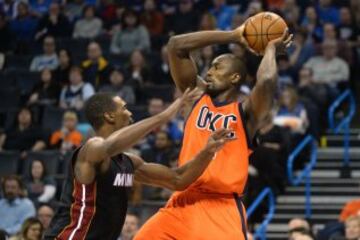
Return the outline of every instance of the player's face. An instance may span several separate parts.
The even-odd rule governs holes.
[[[119,97],[117,96],[113,98],[117,106],[117,109],[115,113],[115,125],[116,129],[120,129],[123,127],[127,126],[133,121],[132,118],[132,114],[126,107],[126,102]]]
[[[232,84],[230,78],[232,74],[234,74],[231,68],[232,62],[231,64],[231,59],[225,56],[219,56],[213,60],[212,64],[210,68],[207,73],[205,80],[207,84],[207,93],[211,95],[212,96],[216,96],[232,87]]]

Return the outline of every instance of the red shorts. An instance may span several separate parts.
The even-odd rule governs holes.
[[[238,197],[237,199],[232,195],[214,194],[202,193],[189,190],[175,193],[169,200],[166,206],[148,220],[143,226],[133,240],[211,240],[245,240],[246,226],[245,209]]]

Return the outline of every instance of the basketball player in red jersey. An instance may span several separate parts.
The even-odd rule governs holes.
[[[180,167],[196,154],[196,150],[206,145],[206,138],[213,132],[223,127],[232,131],[230,135],[234,140],[217,152],[215,158],[201,176],[186,190],[175,192],[166,205],[145,224],[134,240],[165,240],[169,239],[186,240],[239,240],[246,239],[246,229],[245,210],[240,200],[246,184],[248,172],[248,157],[251,152],[250,147],[250,140],[266,120],[273,106],[277,84],[277,75],[276,54],[281,50],[291,44],[292,38],[286,29],[282,37],[269,42],[266,48],[257,73],[257,81],[249,97],[242,102],[239,102],[239,88],[246,78],[246,68],[243,60],[231,54],[221,55],[214,59],[205,79],[200,79],[194,62],[191,57],[191,51],[213,44],[223,44],[236,43],[247,46],[246,41],[243,36],[244,25],[232,31],[204,31],[175,36],[171,38],[168,44],[169,58],[171,73],[177,87],[182,91],[197,86],[205,90],[205,94],[189,109],[184,133],[183,144],[179,159]]]
[[[185,92],[182,98],[178,99],[163,112],[159,114],[131,125],[131,113],[127,110],[125,102],[121,98],[105,93],[100,93],[93,96],[87,101],[85,108],[86,116],[96,132],[96,136],[90,139],[82,146],[74,151],[57,212],[43,239],[70,240],[90,239],[95,240],[116,240],[120,233],[126,216],[128,197],[134,179],[146,184],[164,187],[175,190],[186,189],[203,171],[207,167],[217,150],[227,142],[232,142],[227,139],[228,130],[221,129],[212,134],[204,148],[200,149],[192,161],[176,169],[170,169],[162,165],[144,162],[140,157],[122,152],[132,146],[151,131],[170,120],[184,103],[196,96],[196,90]]]

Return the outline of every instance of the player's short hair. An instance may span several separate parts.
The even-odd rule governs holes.
[[[244,60],[237,56],[229,53],[230,54],[224,54],[224,55],[232,60],[232,66],[231,66],[233,71],[237,73],[239,73],[240,77],[241,77],[241,81],[238,82],[238,85],[240,85],[245,81],[247,74],[247,70],[246,63]]]
[[[116,110],[116,104],[113,99],[114,98],[114,94],[110,93],[97,93],[88,99],[85,105],[85,115],[89,122],[95,130],[97,130],[103,126],[104,122],[104,114],[108,112],[112,112]]]

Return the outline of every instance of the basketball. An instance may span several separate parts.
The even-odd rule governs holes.
[[[278,15],[274,13],[270,12],[263,12],[257,14],[253,16],[248,19],[245,25],[244,35],[249,45],[249,47],[259,54],[262,55],[269,41],[281,37],[284,31],[287,27],[286,22]]]

